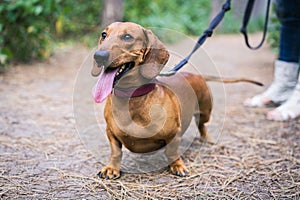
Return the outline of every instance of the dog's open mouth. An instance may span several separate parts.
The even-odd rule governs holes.
[[[105,70],[101,71],[103,72],[99,75],[99,78],[93,90],[93,94],[95,102],[99,103],[105,100],[112,91],[116,83],[129,71],[134,67],[134,62],[129,62],[124,64],[123,64],[118,67],[109,67]]]
[[[122,67],[118,67],[118,70],[116,74],[115,75],[114,81],[113,83],[113,87],[114,87],[116,83],[120,80],[120,78],[124,75],[134,67],[134,62],[128,62],[130,63],[126,63],[122,65],[120,66]],[[107,70],[109,70],[108,68]]]

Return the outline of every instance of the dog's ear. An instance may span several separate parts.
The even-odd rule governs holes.
[[[140,67],[140,71],[141,75],[148,79],[152,79],[156,77],[161,71],[164,66],[167,62],[169,58],[169,53],[163,43],[153,34],[151,30],[146,30],[145,28],[144,32],[146,37],[146,47],[143,58],[143,63]]]
[[[93,62],[93,66],[91,71],[91,75],[95,77],[99,75],[101,72],[103,68],[104,67],[98,67],[98,66],[95,60]]]

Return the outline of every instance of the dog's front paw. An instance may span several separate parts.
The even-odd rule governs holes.
[[[120,171],[120,170],[113,168],[109,166],[107,166],[103,168],[98,174],[99,177],[102,178],[109,180],[107,179],[115,179],[119,178],[121,174]]]
[[[179,158],[173,162],[170,166],[170,171],[174,174],[181,177],[186,176],[190,173],[189,172],[186,167],[184,163],[181,158]]]

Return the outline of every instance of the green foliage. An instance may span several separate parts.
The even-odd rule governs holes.
[[[75,37],[77,39],[81,37],[85,34],[95,30],[99,24],[99,21],[102,8],[102,0],[91,1],[81,0],[63,0],[59,5],[62,9],[56,23],[56,30],[59,36],[65,39],[70,37],[73,38]],[[61,27],[61,30],[58,28]]]
[[[80,0],[0,0],[0,66],[5,66],[9,61],[24,62],[28,62],[34,59],[39,59],[48,58],[51,54],[56,43],[59,42],[65,43],[69,38],[89,44],[95,45],[97,42],[99,27],[100,16],[102,8],[103,0],[92,1]],[[146,27],[154,27],[154,30],[164,42],[175,42],[179,40],[182,34],[197,35],[201,34],[208,26],[210,18],[211,4],[211,0],[174,0],[170,1],[160,0],[124,0],[124,21],[132,21],[140,24]],[[221,32],[238,32],[241,25],[241,19],[237,19],[229,12],[222,23],[222,27]],[[278,26],[274,17],[271,20],[269,35],[268,39],[272,46],[278,42]],[[263,19],[251,20],[249,31],[261,30]],[[160,28],[168,28],[179,32],[170,35],[165,35],[166,32],[170,34],[170,31],[164,31]]]
[[[242,20],[241,18],[239,19],[230,12],[228,14],[227,12],[223,22],[222,23],[221,27],[219,27],[218,31],[222,33],[240,33],[240,30],[242,26]],[[248,33],[253,33],[259,31],[263,31],[264,23],[264,17],[258,17],[256,18],[251,18],[251,20],[249,22],[247,29]]]
[[[244,15],[244,10],[241,10],[241,8],[236,8],[236,6],[233,2],[231,5],[231,10],[228,12],[226,14],[224,18],[220,27],[218,27],[218,31],[222,33],[240,33],[240,30],[242,26],[242,23]],[[263,30],[265,17],[264,15],[262,16],[254,16],[253,13],[251,17],[247,27],[247,32],[250,33],[261,31]],[[237,9],[239,12],[240,13],[235,13],[233,12]]]
[[[101,9],[102,1],[91,1],[88,3],[83,0],[3,0],[0,4],[0,11],[1,15],[0,20],[0,66],[5,66],[11,60],[19,62],[28,62],[34,59],[40,59],[47,58],[51,55],[53,48],[53,44],[56,38],[64,39],[69,36],[75,36],[82,35],[98,24],[96,24],[99,20],[99,14]]]
[[[191,0],[187,1],[181,0],[173,0],[171,4],[171,1],[157,0],[148,1],[150,0],[125,0],[125,21],[131,21],[144,25],[142,26],[150,27],[167,28],[179,31],[189,35],[200,35],[208,26],[210,21],[211,7],[211,1],[207,0]],[[235,16],[231,11],[226,13],[224,19],[218,27],[217,31],[223,33],[239,33],[242,23],[242,18],[239,16]],[[248,31],[249,33],[263,30],[264,18],[260,17],[254,18],[252,17],[248,27]],[[176,42],[178,34],[170,35],[163,35],[164,30],[160,32],[156,32],[164,42]],[[234,10],[235,5],[232,3],[232,10]],[[159,30],[158,28],[153,31]]]
[[[267,40],[271,47],[275,52],[278,52],[279,45],[280,25],[278,18],[277,18],[275,10],[276,10],[276,4],[273,4],[270,15]]]
[[[187,1],[183,0],[173,0],[172,2],[163,0],[151,0],[153,1],[145,0],[126,0],[125,4],[124,21],[130,21],[135,22],[142,25],[146,27],[167,28],[180,31],[187,34],[194,35],[198,35],[207,27],[209,19],[211,2],[208,0],[191,0]],[[177,39],[169,35],[167,36],[161,35],[161,31],[157,33],[161,38],[165,38],[169,43]]]
[[[5,0],[0,5],[0,10],[1,14],[0,23],[1,30],[0,49],[1,65],[5,65],[10,59],[27,62],[34,58],[43,58],[48,57],[50,52],[47,48],[51,39],[50,31],[55,21],[56,15],[58,15],[59,11],[55,4],[60,2],[60,0],[44,0],[42,4],[37,0],[17,0],[13,1]]]

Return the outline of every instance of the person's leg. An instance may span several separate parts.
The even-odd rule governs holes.
[[[299,65],[300,47],[300,11],[300,0],[288,0],[290,1],[282,0],[277,0],[277,6],[276,13],[281,25],[280,30],[279,56],[278,59],[282,61],[294,63],[298,63]]]
[[[300,116],[300,75],[298,81],[297,85],[294,90],[292,95],[291,96],[285,103],[273,110],[267,113],[267,119],[271,120],[280,121],[284,121],[294,119]]]
[[[284,0],[277,0],[277,15],[279,19],[281,24],[280,33],[280,48],[278,60],[275,62],[274,79],[270,87],[266,91],[261,94],[257,95],[250,99],[247,99],[244,103],[245,106],[254,107],[259,107],[267,105],[272,102],[279,104],[284,102],[292,95],[298,79],[299,66],[300,44],[300,18],[299,14],[300,4],[300,0],[292,0],[288,1]]]
[[[300,78],[299,74],[300,54],[300,12],[299,14],[300,6],[300,0],[292,0],[288,1],[284,0],[277,0],[278,5],[277,14],[279,19],[281,23],[281,32],[280,43],[279,60],[288,63],[295,63],[295,65],[298,65],[298,71],[294,72],[298,78],[297,84],[292,94],[286,102],[277,108],[267,113],[267,119],[271,120],[282,121],[293,119],[300,116]]]
[[[271,105],[277,105],[282,103],[286,101],[291,95],[297,83],[297,80],[298,76],[296,72],[298,71],[299,67],[298,63],[291,63],[279,60],[278,59],[275,63],[274,68],[274,78],[272,84],[269,86],[267,90],[262,93],[255,96],[244,101],[244,105],[248,107],[261,107]]]

